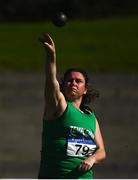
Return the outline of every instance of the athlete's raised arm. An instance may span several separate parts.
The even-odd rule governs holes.
[[[45,73],[45,110],[44,115],[46,120],[50,120],[54,119],[59,116],[63,113],[66,107],[66,102],[64,97],[60,90],[60,86],[58,81],[57,78],[56,58],[56,53],[55,44],[53,40],[49,34],[44,34],[43,37],[39,38],[40,41],[43,45],[45,49],[46,53]]]

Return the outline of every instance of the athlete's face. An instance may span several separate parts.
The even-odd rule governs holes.
[[[84,74],[82,74],[79,72],[74,72],[74,71],[70,73],[66,78],[64,82],[64,85],[63,92],[67,100],[71,100],[79,98],[82,98],[83,95],[86,94],[87,90],[85,79],[83,75]]]

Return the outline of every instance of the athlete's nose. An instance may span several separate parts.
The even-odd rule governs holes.
[[[72,84],[77,84],[76,80],[74,79],[72,79]]]

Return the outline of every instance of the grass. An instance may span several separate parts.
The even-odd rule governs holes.
[[[0,24],[1,33],[0,34],[0,70],[27,71],[41,71],[44,65],[45,53],[43,48],[38,41],[38,37],[45,32],[49,32],[55,41],[57,50],[57,64],[60,71],[62,71],[67,68],[76,66],[87,69],[89,71],[97,71],[126,72],[138,72],[138,49],[137,45],[138,39],[138,17],[127,17],[123,18],[118,18],[81,21],[69,21],[65,27],[59,28],[55,27],[51,22],[21,23],[6,23]]]

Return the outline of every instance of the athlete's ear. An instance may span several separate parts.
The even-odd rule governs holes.
[[[88,89],[87,88],[86,86],[84,93],[82,94],[86,94]]]

